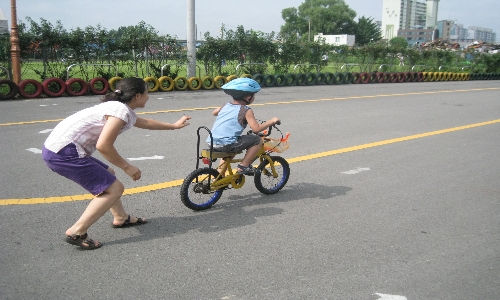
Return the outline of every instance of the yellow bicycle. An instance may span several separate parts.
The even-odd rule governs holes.
[[[185,206],[193,210],[203,210],[212,207],[220,198],[224,190],[233,188],[236,189],[242,188],[245,182],[245,176],[236,172],[236,168],[232,168],[231,164],[241,162],[243,158],[235,158],[235,156],[243,152],[219,152],[216,148],[202,149],[200,152],[200,130],[205,129],[209,134],[212,140],[211,130],[203,126],[198,128],[197,157],[196,169],[185,178],[180,190],[181,200]],[[289,148],[288,140],[289,134],[288,132],[285,137],[283,135],[276,125],[281,125],[278,123],[270,127],[263,133],[258,134],[263,140],[263,145],[255,157],[253,161],[259,161],[258,168],[261,171],[254,175],[254,184],[259,191],[264,194],[274,194],[281,190],[286,184],[290,175],[290,168],[288,163],[283,157],[269,154],[282,152]],[[281,133],[281,139],[269,138],[273,127]],[[213,168],[211,164],[219,159],[223,159],[221,163],[217,168]],[[200,161],[208,165],[208,167],[199,168]],[[248,134],[254,134],[250,130]]]

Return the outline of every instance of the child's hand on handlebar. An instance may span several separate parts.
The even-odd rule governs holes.
[[[281,123],[279,118],[275,117],[270,120],[271,122],[272,120],[273,125],[280,125],[280,123]]]

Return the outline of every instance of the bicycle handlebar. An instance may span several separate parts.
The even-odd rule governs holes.
[[[251,131],[250,129],[247,134],[255,134],[262,137],[266,137],[270,135],[273,127],[275,127],[277,129],[276,125],[281,125],[281,121],[279,121],[274,124],[268,127],[268,131],[267,134],[264,134],[260,132],[258,133],[253,133],[252,129]]]

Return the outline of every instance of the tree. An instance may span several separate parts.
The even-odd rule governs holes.
[[[356,34],[355,32],[356,40],[356,44],[362,46],[374,42],[381,40],[381,31],[375,22],[373,22],[373,18],[368,18],[364,17],[359,18],[356,28]]]
[[[408,46],[408,41],[403,37],[394,37],[389,41],[389,45],[397,51],[400,52],[405,50]]]
[[[356,28],[356,22],[353,20],[357,13],[351,9],[343,0],[306,0],[300,5],[298,9],[292,7],[282,10],[282,17],[285,23],[281,28],[281,34],[285,37],[293,37],[298,35],[302,36],[302,40],[312,40],[312,37],[318,33],[322,33],[326,35],[341,34],[355,34]]]

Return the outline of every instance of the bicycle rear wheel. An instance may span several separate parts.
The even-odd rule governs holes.
[[[219,176],[219,172],[211,168],[202,168],[194,171],[185,178],[180,190],[181,200],[184,205],[189,208],[197,211],[207,209],[214,205],[220,198],[223,192],[223,188],[215,191],[210,191],[210,181],[212,181]]]
[[[288,162],[283,158],[279,156],[271,156],[277,176],[276,179],[273,175],[271,167],[268,160],[264,160],[259,164],[258,168],[262,172],[255,174],[254,178],[254,182],[256,187],[261,193],[266,194],[272,194],[276,193],[283,188],[286,184],[289,178],[290,174],[290,168]]]

